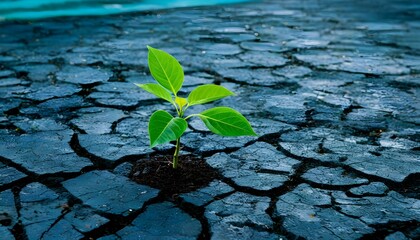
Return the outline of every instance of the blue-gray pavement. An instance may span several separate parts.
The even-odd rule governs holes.
[[[27,22],[0,22],[0,239],[119,239],[419,239],[420,232],[420,4],[409,0],[354,1],[332,0],[315,1],[264,0],[245,4],[174,9],[100,17],[66,17]],[[211,134],[200,121],[192,119],[183,140],[183,153],[200,156],[221,175],[202,188],[167,199],[158,189],[136,183],[127,178],[136,159],[171,149],[169,144],[151,150],[148,145],[147,120],[155,109],[171,109],[169,105],[132,85],[154,81],[147,70],[147,45],[162,49],[174,55],[185,68],[185,93],[201,84],[220,84],[234,91],[237,95],[192,110],[199,111],[215,106],[223,105],[235,108],[249,119],[259,137],[225,138]]]

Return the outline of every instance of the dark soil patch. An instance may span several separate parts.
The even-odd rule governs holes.
[[[150,159],[144,159],[138,160],[134,166],[131,174],[131,178],[138,183],[147,185],[161,190],[165,194],[171,195],[174,194],[190,192],[208,185],[213,180],[220,177],[219,173],[208,165],[203,159],[187,155],[189,156],[180,156],[178,168],[173,170],[171,161],[173,156],[157,156]]]

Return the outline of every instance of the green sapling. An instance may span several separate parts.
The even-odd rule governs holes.
[[[151,74],[158,83],[136,84],[136,85],[150,93],[171,103],[176,111],[177,115],[175,118],[169,113],[163,110],[158,110],[151,115],[148,127],[151,148],[152,147],[172,141],[177,141],[172,163],[174,169],[177,169],[180,147],[180,138],[187,128],[187,119],[193,117],[197,117],[201,119],[210,131],[221,136],[257,136],[247,119],[242,114],[233,109],[226,107],[217,107],[209,109],[197,114],[192,114],[184,117],[184,113],[190,106],[208,103],[226,97],[234,95],[231,91],[222,86],[211,84],[200,85],[191,92],[186,99],[177,95],[182,86],[184,79],[184,73],[181,65],[173,56],[161,50],[148,46],[148,63]]]

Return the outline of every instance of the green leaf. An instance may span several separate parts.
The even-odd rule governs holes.
[[[250,124],[244,116],[240,113],[230,108],[226,107],[214,107],[216,108],[209,109],[199,114],[197,114],[208,128],[214,133],[224,136],[257,136]]]
[[[193,90],[192,91],[189,95],[188,97],[188,101],[189,105],[194,105],[207,103],[213,101],[229,96],[233,95],[235,94],[222,86],[211,84],[206,84],[208,85],[203,85],[199,86]]]
[[[158,97],[170,102],[173,102],[170,92],[161,86],[161,85],[153,83],[149,83],[147,84],[134,84],[137,86],[143,89],[148,92],[153,94]]]
[[[148,63],[150,71],[155,80],[161,85],[165,88],[172,92],[176,95],[183,83],[184,79],[184,73],[182,67],[178,61],[171,55],[161,50],[157,49],[148,46]]]
[[[150,146],[153,147],[157,145],[169,142],[178,139],[185,131],[187,127],[187,123],[185,119],[177,117],[175,118],[167,112],[162,110],[157,110],[159,111],[154,112],[151,117],[149,123],[149,128],[148,126],[150,141]]]
[[[188,101],[187,103],[187,99],[180,97],[176,97],[175,100],[176,103],[179,107],[181,110],[186,104],[187,106]]]

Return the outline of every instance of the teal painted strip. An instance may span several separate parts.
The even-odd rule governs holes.
[[[0,20],[11,20],[16,19],[29,20],[45,18],[51,17],[68,16],[93,15],[100,15],[115,14],[129,12],[162,9],[167,8],[184,7],[206,5],[229,4],[234,3],[247,2],[250,0],[163,0],[159,1],[153,0],[97,0],[13,0],[0,1]]]

